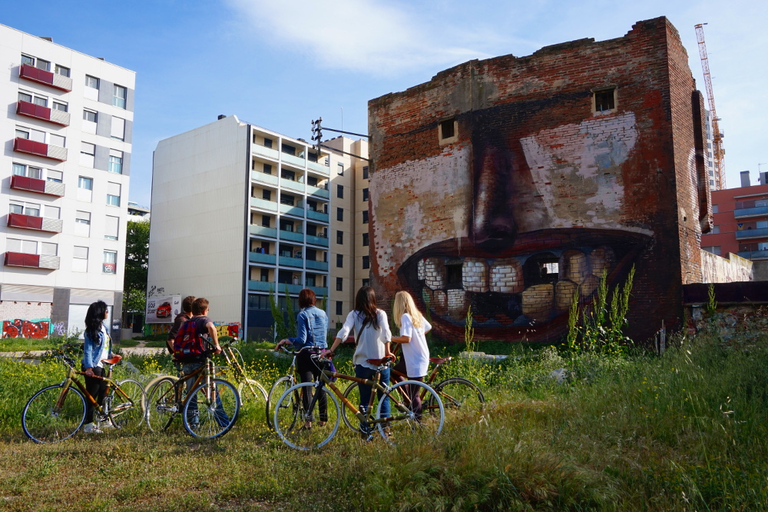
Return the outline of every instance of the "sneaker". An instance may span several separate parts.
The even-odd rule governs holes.
[[[100,434],[104,432],[99,428],[97,424],[93,423],[87,423],[83,428],[83,432],[89,434]]]
[[[103,422],[97,422],[96,426],[97,426],[98,429],[103,430],[108,429],[112,429],[114,428],[113,424],[109,421],[105,421]]]

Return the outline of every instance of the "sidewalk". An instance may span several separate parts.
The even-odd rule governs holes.
[[[166,352],[166,349],[162,347],[146,347],[144,341],[141,341],[136,347],[114,347],[115,349],[119,348],[121,353],[125,356],[135,355],[144,356]],[[0,357],[5,357],[19,359],[29,359],[23,356],[32,356],[32,358],[37,358],[47,351],[27,351],[25,352],[0,352]]]

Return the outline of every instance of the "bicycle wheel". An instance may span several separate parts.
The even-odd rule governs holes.
[[[170,378],[174,380],[178,380],[178,377],[170,375],[159,375],[154,378],[145,384],[144,389],[145,391],[143,397],[142,409],[146,411],[147,409],[147,399],[149,395],[149,392],[154,385],[160,380]]]
[[[265,407],[267,399],[267,392],[260,383],[252,379],[246,379],[238,383],[237,390],[240,397],[242,407],[257,410],[261,410]]]
[[[324,425],[320,415],[319,404],[314,402],[315,384],[310,382],[304,382],[296,385],[285,391],[276,404],[273,421],[275,430],[280,438],[290,447],[301,450],[307,450],[324,446],[332,439],[338,430],[340,422],[339,406],[335,395],[328,390],[324,390],[327,400],[327,417]],[[305,411],[301,397],[303,393],[308,393],[310,397],[311,411]]]
[[[391,421],[377,423],[377,428],[379,432],[386,441],[393,443],[398,440],[415,436],[435,437],[442,431],[445,416],[442,402],[435,390],[423,382],[407,380],[398,383],[391,387],[387,395],[390,399],[391,413]],[[420,415],[410,409],[403,397],[407,395],[408,389],[404,386],[417,386],[422,397],[422,404],[434,403],[436,407]],[[376,418],[382,421],[382,406],[384,402],[382,401],[378,404]]]
[[[155,381],[153,385],[147,389],[146,395],[147,395],[146,401],[147,405],[145,413],[148,427],[152,432],[160,432],[167,429],[178,411],[175,383],[178,379],[173,377],[167,376]],[[182,384],[178,391],[183,394],[185,388]]]
[[[127,397],[118,392],[116,388],[109,388],[108,393],[110,408],[109,412],[113,426],[123,429],[131,429],[139,427],[143,421],[145,416],[144,404],[146,403],[144,388],[138,381],[131,379],[126,379],[118,382],[119,389],[128,396]]]
[[[453,377],[442,381],[434,386],[434,390],[440,398],[447,413],[460,410],[467,411],[477,411],[482,409],[485,400],[482,391],[472,382],[466,379],[457,377]],[[428,401],[424,400],[424,409],[431,411],[436,408],[436,404],[432,401]]]
[[[359,432],[361,427],[359,419],[355,416],[354,412],[345,406],[340,405],[342,410],[342,418],[346,426],[354,431]],[[344,397],[356,406],[360,405],[359,383],[353,382],[344,390]],[[374,401],[372,405],[372,410],[377,410],[378,404],[378,397],[376,392],[372,391]]]
[[[230,430],[236,421],[240,407],[240,398],[234,385],[227,381],[220,379],[212,379],[210,385],[204,382],[194,389],[184,404],[182,418],[184,426],[189,434],[198,438],[213,439],[221,436]]]
[[[273,421],[275,410],[275,405],[284,392],[295,384],[295,379],[291,376],[283,376],[276,381],[272,386],[268,394],[265,410],[266,410],[266,418],[269,428],[274,430],[274,425]],[[285,404],[286,406],[291,404]]]
[[[26,404],[22,413],[22,426],[25,433],[29,438],[38,443],[55,443],[69,438],[77,432],[84,423],[86,406],[85,399],[80,391],[72,387],[68,388],[64,395],[62,392],[65,387],[61,384],[46,387],[35,393]]]

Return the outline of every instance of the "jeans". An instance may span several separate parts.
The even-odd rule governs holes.
[[[359,384],[360,404],[361,411],[366,412],[371,396],[372,387],[368,385]],[[370,379],[376,374],[376,370],[359,365],[355,365],[355,376],[359,378]],[[390,405],[388,397],[384,396],[382,392],[377,391],[378,400],[382,400],[381,411],[381,417],[386,418],[390,416]],[[390,370],[387,366],[380,374],[380,383],[385,385],[389,383]],[[361,423],[361,431],[368,433],[371,428],[365,423]]]

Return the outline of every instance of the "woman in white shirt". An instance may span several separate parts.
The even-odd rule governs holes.
[[[418,310],[412,297],[408,292],[401,291],[396,294],[393,309],[393,313],[396,325],[400,328],[400,336],[392,337],[390,341],[401,344],[405,366],[405,372],[409,380],[423,381],[428,372],[429,360],[430,355],[425,335],[432,327]],[[422,407],[419,388],[409,390],[413,411],[420,415]]]
[[[393,356],[390,350],[391,333],[386,312],[377,308],[375,294],[373,288],[366,286],[357,291],[355,301],[355,308],[347,316],[343,326],[336,336],[330,349],[326,354],[332,357],[337,346],[354,331],[356,342],[356,347],[353,357],[353,363],[356,377],[367,379],[372,378],[377,370],[377,366],[369,363],[367,359],[381,359],[387,356]],[[370,403],[371,386],[360,384],[359,389],[361,411]],[[390,406],[388,398],[384,397],[381,409],[382,417],[390,417]],[[391,370],[387,368],[381,372],[380,381],[384,384],[388,384]],[[365,434],[369,434],[371,430],[368,425],[361,425],[361,431]],[[383,395],[379,393],[379,400]]]

